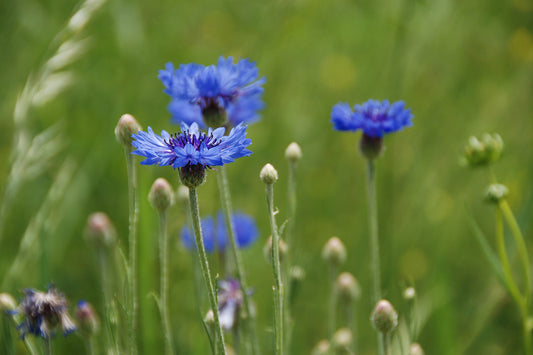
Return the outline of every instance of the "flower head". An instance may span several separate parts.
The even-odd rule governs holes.
[[[23,314],[25,318],[22,323],[18,326],[21,331],[21,337],[23,337],[28,333],[45,338],[50,338],[54,333],[55,328],[60,325],[65,336],[76,330],[76,326],[71,319],[68,313],[67,302],[64,296],[56,289],[52,287],[46,292],[42,292],[32,289],[24,289],[25,297],[18,307],[14,312]]]
[[[249,123],[255,122],[259,118],[257,112],[264,107],[261,96],[263,92],[262,84],[267,80],[263,77],[259,79],[258,71],[254,62],[250,62],[246,59],[241,59],[235,64],[232,57],[225,58],[221,56],[216,65],[205,66],[192,63],[180,65],[176,71],[172,63],[167,63],[164,70],[160,70],[158,77],[165,86],[164,92],[172,98],[168,108],[172,116],[172,120],[177,123],[182,122],[189,124],[195,122],[202,126],[223,126],[228,120],[231,125],[235,126],[242,122]]]
[[[401,130],[412,125],[411,121],[414,116],[411,113],[410,109],[405,109],[405,103],[400,101],[390,104],[388,100],[379,101],[371,99],[361,105],[358,104],[354,106],[353,111],[347,103],[338,103],[332,108],[331,119],[335,130],[344,131],[355,131],[359,129],[363,131],[364,135],[371,137],[381,137],[385,134]]]
[[[220,166],[232,162],[238,158],[251,155],[251,151],[246,148],[251,144],[251,140],[246,137],[246,126],[241,123],[230,131],[229,135],[225,136],[225,128],[209,129],[207,134],[200,130],[198,124],[194,123],[190,126],[182,122],[181,127],[181,133],[169,135],[166,131],[162,131],[160,136],[154,133],[152,129],[148,126],[148,132],[141,131],[131,136],[136,140],[131,143],[136,149],[131,153],[147,158],[140,163],[146,165],[172,166],[174,168],[180,168],[180,177],[185,186],[196,187],[202,182],[205,175],[205,169],[214,166]],[[200,176],[200,183],[193,179],[188,180],[196,175]]]
[[[220,323],[223,329],[228,330],[232,329],[237,319],[238,313],[243,301],[243,296],[241,290],[239,280],[228,278],[228,279],[218,281],[218,305],[220,317]]]
[[[229,238],[223,214],[220,210],[217,214],[216,226],[212,217],[207,217],[202,219],[201,224],[204,246],[207,252],[213,252],[216,250],[224,251],[229,242]],[[235,234],[237,246],[243,248],[252,244],[257,238],[259,234],[258,230],[253,218],[243,213],[234,213],[232,216],[232,222]],[[194,238],[190,229],[183,226],[181,239],[183,243],[190,250],[194,245]]]

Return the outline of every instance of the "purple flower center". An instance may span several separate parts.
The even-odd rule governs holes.
[[[204,132],[200,132],[197,134],[191,134],[189,130],[187,130],[179,134],[173,133],[170,139],[164,140],[167,145],[172,148],[178,147],[183,148],[188,144],[193,145],[196,150],[199,150],[199,147],[204,143],[208,150],[220,144],[222,140],[218,139],[215,139],[212,133],[207,136]]]

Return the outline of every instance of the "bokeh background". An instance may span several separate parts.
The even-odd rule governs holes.
[[[486,171],[465,169],[458,163],[468,136],[497,131],[505,140],[505,154],[495,167],[497,178],[510,188],[510,201],[525,235],[529,250],[533,251],[532,231],[533,193],[531,186],[533,175],[533,3],[528,0],[497,1],[399,0],[358,1],[338,0],[241,1],[180,1],[108,0],[78,36],[86,39],[83,54],[67,68],[72,84],[55,98],[30,110],[24,130],[31,136],[56,125],[58,152],[40,164],[39,172],[24,180],[6,209],[0,244],[0,291],[19,296],[25,287],[45,288],[51,281],[69,297],[72,305],[81,298],[103,307],[95,254],[82,237],[87,216],[94,211],[105,211],[115,223],[123,249],[127,249],[127,182],[124,152],[112,133],[121,113],[132,113],[144,127],[173,131],[166,108],[169,101],[156,75],[166,62],[213,64],[220,55],[252,59],[266,79],[262,120],[249,127],[253,155],[228,166],[234,208],[255,216],[261,232],[259,241],[244,252],[244,261],[258,307],[258,324],[265,353],[271,353],[272,337],[271,268],[261,253],[269,233],[263,185],[257,175],[267,161],[278,169],[280,178],[274,190],[281,224],[287,213],[287,163],[284,158],[285,147],[294,140],[302,146],[304,156],[298,167],[298,209],[296,221],[297,261],[307,272],[293,313],[295,320],[292,354],[307,354],[316,343],[327,336],[328,271],[319,255],[324,242],[335,234],[346,243],[349,258],[343,269],[356,275],[363,295],[357,306],[360,354],[374,354],[375,336],[368,320],[371,311],[364,162],[358,152],[359,134],[334,132],[329,121],[331,107],[341,100],[353,104],[372,99],[404,100],[415,116],[414,126],[385,138],[386,151],[377,166],[382,270],[385,295],[401,313],[406,307],[401,293],[407,285],[415,285],[425,321],[418,340],[429,354],[516,354],[520,352],[519,314],[490,269],[468,225],[467,208],[492,238],[493,210],[481,200],[489,178]],[[29,76],[35,74],[56,48],[58,34],[79,4],[69,0],[0,1],[0,183],[4,198],[13,161],[15,103]],[[160,175],[178,187],[177,173],[165,167],[140,167],[140,252],[141,348],[145,354],[162,352],[163,337],[156,308],[149,293],[158,289],[157,218],[146,198],[151,183]],[[179,231],[186,218],[179,204],[170,211],[171,261],[171,319],[180,354],[204,354],[208,351],[193,290],[191,256],[179,243]],[[214,214],[220,208],[214,172],[199,191],[202,214]],[[74,336],[55,340],[56,348],[65,354],[83,348],[80,339]],[[13,264],[29,224],[35,241],[23,250],[22,261],[13,272]],[[64,178],[49,204],[48,192],[59,173]]]

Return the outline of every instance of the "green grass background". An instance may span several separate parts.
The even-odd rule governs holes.
[[[261,252],[269,233],[263,185],[257,175],[267,161],[278,168],[280,179],[274,188],[280,223],[286,216],[287,164],[283,156],[286,145],[296,140],[305,154],[298,167],[297,258],[307,275],[294,310],[295,324],[292,354],[306,354],[327,332],[328,272],[320,257],[321,247],[332,234],[343,239],[350,257],[343,268],[358,277],[363,293],[357,307],[360,353],[374,354],[375,336],[368,320],[371,310],[364,162],[357,149],[359,134],[334,132],[329,121],[331,107],[338,102],[361,103],[370,98],[405,101],[415,115],[413,127],[385,138],[386,150],[378,165],[378,186],[381,250],[384,294],[401,312],[405,309],[401,294],[405,284],[415,284],[421,305],[431,313],[418,339],[428,354],[515,354],[520,352],[519,314],[497,281],[469,229],[464,205],[469,206],[488,236],[492,237],[492,209],[480,201],[489,180],[487,172],[462,168],[458,163],[467,136],[498,131],[506,143],[504,155],[495,168],[496,174],[510,189],[510,201],[532,251],[533,178],[533,4],[527,0],[498,1],[318,0],[260,1],[173,1],[109,0],[83,31],[91,41],[87,53],[69,67],[77,77],[74,85],[52,102],[30,112],[31,131],[35,133],[60,121],[66,147],[41,175],[25,183],[9,213],[0,250],[0,280],[13,261],[23,232],[40,206],[63,159],[71,157],[76,165],[75,176],[53,214],[59,225],[51,232],[43,227],[39,234],[48,258],[31,258],[18,278],[4,291],[20,297],[22,287],[44,288],[52,280],[72,301],[86,299],[102,309],[96,256],[82,237],[86,218],[93,211],[106,211],[115,223],[123,248],[127,248],[127,183],[123,149],[116,143],[113,130],[121,114],[132,113],[145,128],[173,130],[166,107],[169,99],[156,75],[166,62],[212,64],[221,54],[252,59],[266,79],[262,120],[248,128],[254,154],[228,166],[234,208],[255,216],[261,231],[260,241],[244,252],[244,261],[258,306],[258,324],[265,353],[272,352],[272,272]],[[4,191],[12,145],[14,103],[26,80],[51,55],[49,44],[71,15],[78,3],[65,0],[0,1],[0,183]],[[165,167],[140,167],[140,254],[141,346],[144,354],[162,352],[163,337],[156,309],[148,293],[158,289],[156,217],[145,196],[153,180],[161,175],[178,187],[177,173]],[[171,318],[180,353],[203,354],[208,352],[194,297],[190,254],[179,245],[178,233],[185,219],[182,206],[175,206],[169,215],[171,243]],[[216,179],[213,172],[199,191],[202,214],[215,213],[219,207]],[[57,349],[64,354],[83,347],[75,336],[55,341]]]

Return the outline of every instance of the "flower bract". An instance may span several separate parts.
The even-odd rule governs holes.
[[[371,137],[382,137],[386,134],[401,130],[412,125],[412,121],[413,116],[410,109],[406,109],[404,101],[398,101],[390,104],[388,100],[379,101],[371,99],[361,105],[357,104],[352,108],[346,103],[338,103],[332,108],[331,117],[331,121],[335,130],[344,131],[352,131],[361,130],[364,135]]]
[[[172,63],[167,63],[164,70],[160,70],[158,77],[165,86],[164,92],[170,96],[171,100],[168,109],[175,123],[184,122],[188,124],[195,122],[202,126],[213,116],[223,116],[223,122],[227,119],[233,127],[241,123],[252,123],[259,119],[258,113],[264,106],[262,99],[263,85],[266,81],[265,77],[259,78],[258,70],[254,62],[250,62],[246,59],[241,59],[235,64],[232,57],[225,58],[221,56],[216,65],[205,66],[193,63],[180,65],[177,70]],[[204,126],[216,126],[211,123]]]

